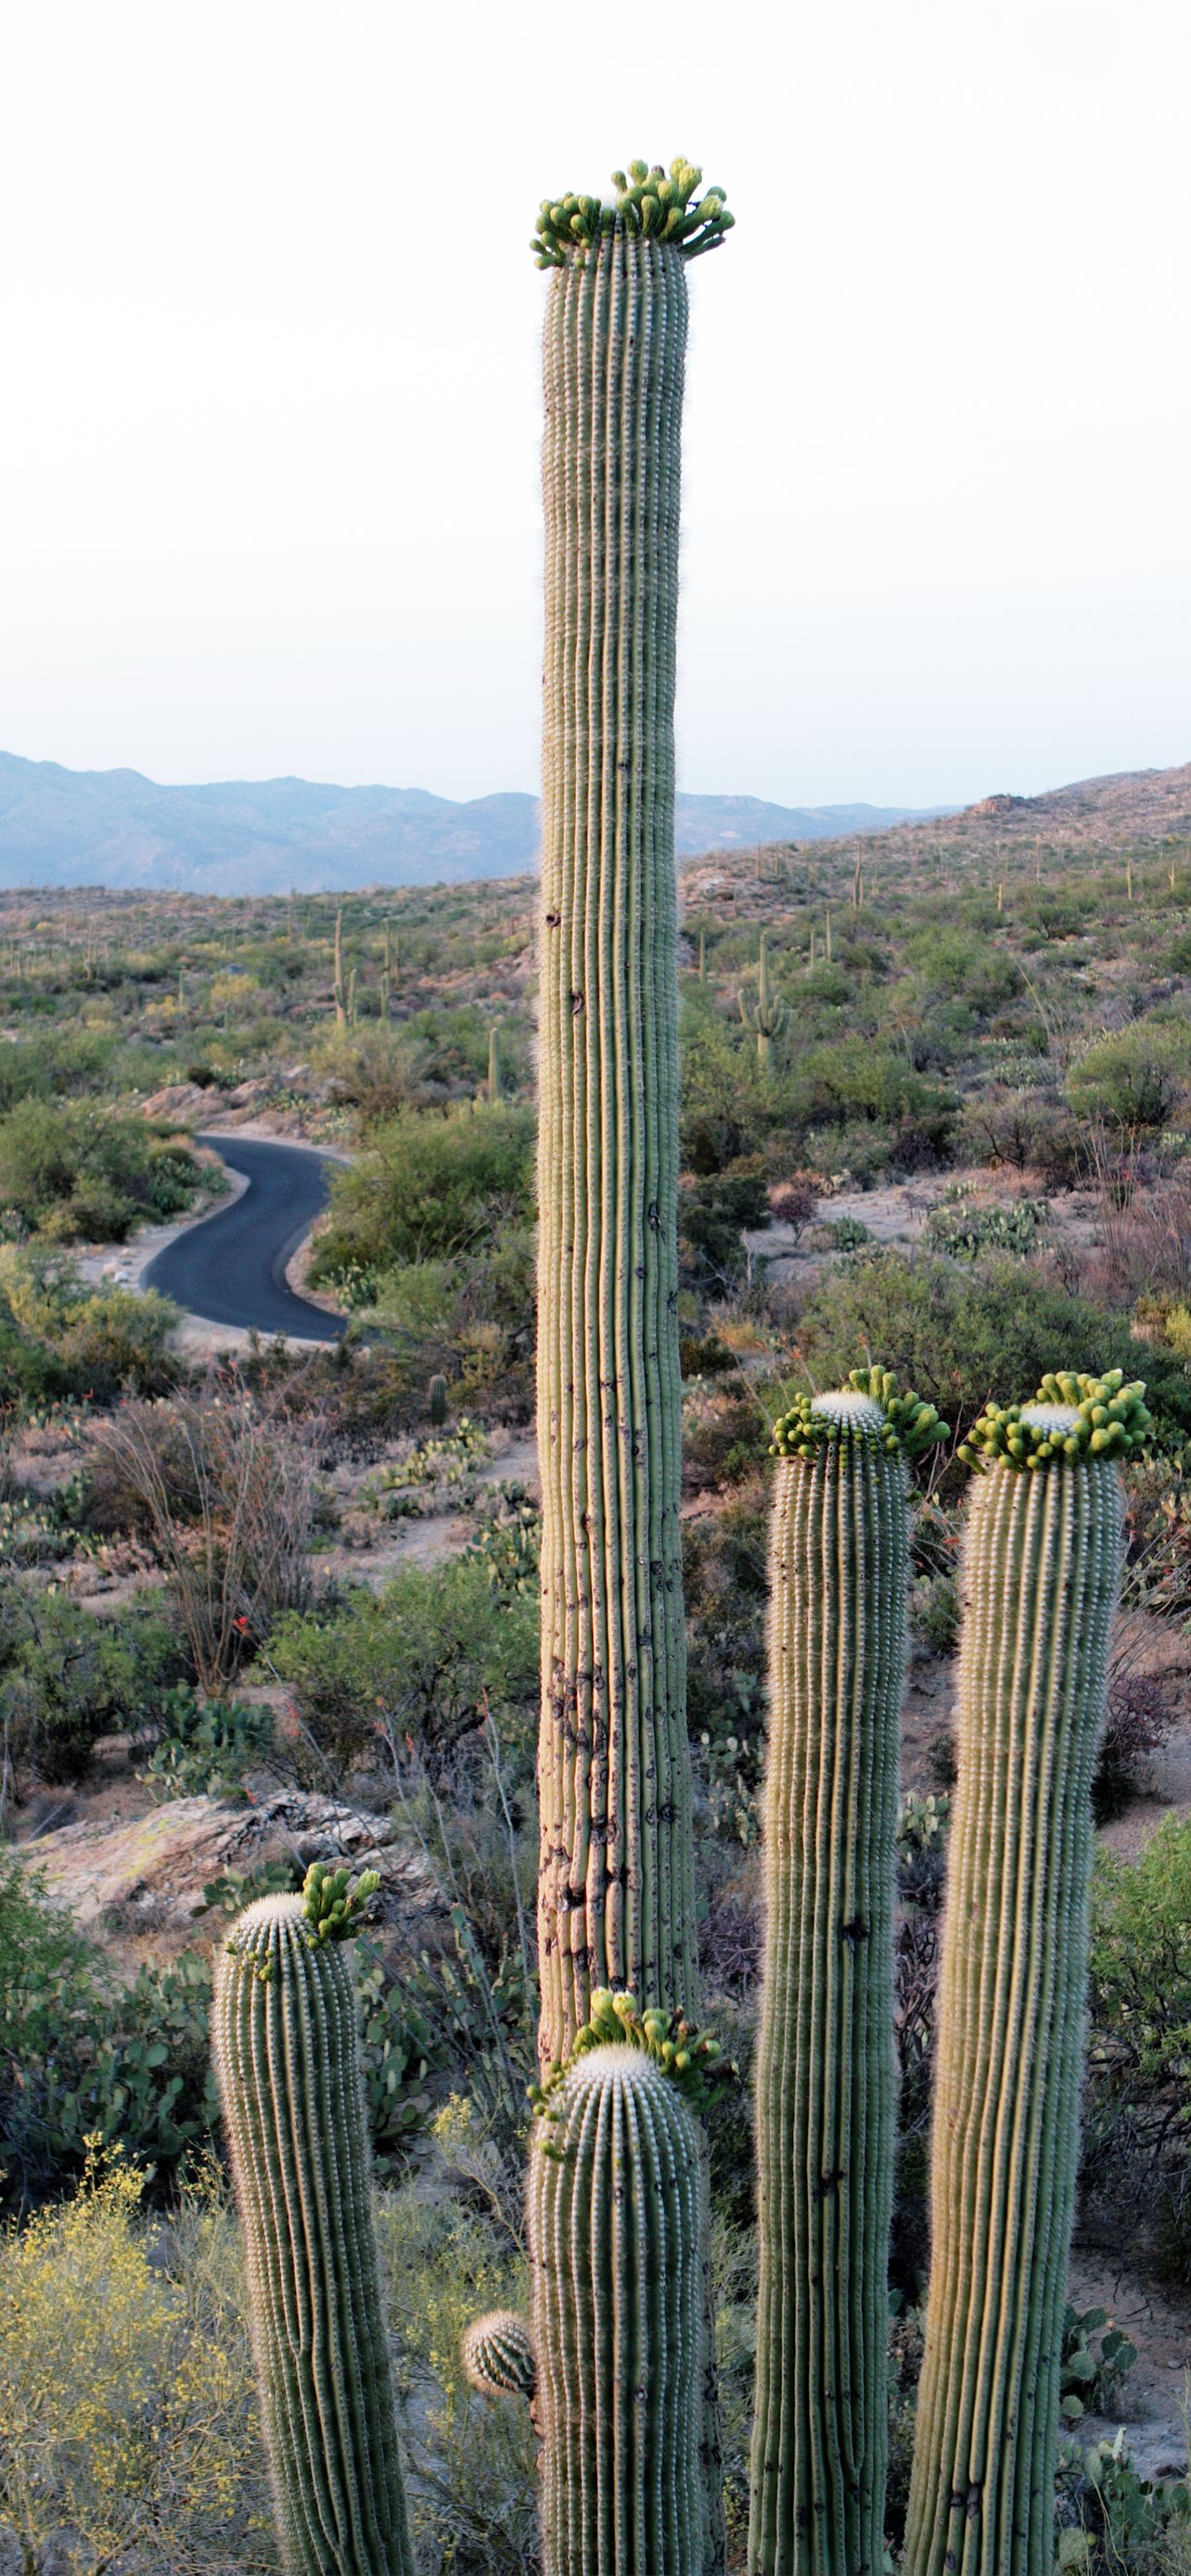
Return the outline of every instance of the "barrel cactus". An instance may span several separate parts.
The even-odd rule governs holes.
[[[904,1674],[908,1559],[907,1458],[946,1435],[933,1407],[899,1394],[889,1373],[870,1368],[837,1393],[801,1398],[773,1429],[777,1466],[770,1535],[769,1722],[764,1831],[767,1928],[757,2066],[760,2281],[748,2568],[758,2576],[881,2576],[887,2446],[887,2274],[895,2147],[892,1914],[898,1808],[898,1721]]]
[[[532,2334],[526,2320],[513,2311],[499,2310],[486,2313],[471,2323],[461,2337],[460,2356],[464,2373],[471,2385],[483,2394],[513,2394],[532,2400],[536,2387],[536,2358]]]
[[[673,720],[679,535],[679,437],[687,314],[686,262],[721,242],[732,220],[717,189],[698,194],[700,172],[681,162],[615,174],[615,203],[578,195],[544,203],[533,249],[550,275],[544,342],[546,574],[540,1020],[538,1435],[543,1492],[539,1923],[542,2063],[565,2057],[587,2016],[592,1987],[630,1985],[678,2009],[694,2005],[697,1971],[680,1551],[680,1382],[677,1316],[678,1072]]]
[[[761,934],[756,995],[741,990],[737,998],[742,1021],[755,1032],[759,1067],[763,1074],[772,1070],[774,1042],[784,1035],[789,1022],[789,1006],[773,992],[769,978],[766,933]]]
[[[370,2199],[371,2168],[358,2048],[355,1993],[344,1944],[377,1880],[371,1872],[350,1888],[347,1873],[313,1865],[302,1894],[262,1897],[240,1916],[217,1963],[212,2026],[213,2049],[247,2260],[250,2323],[280,2543],[287,2576],[413,2576]]]
[[[569,2065],[534,2095],[539,2118],[530,2156],[528,2219],[534,2343],[538,2358],[537,2420],[542,2444],[542,2576],[703,2576],[707,2563],[704,2428],[706,2181],[695,2108],[717,2051],[664,2011],[639,2013],[632,1996],[598,1991]]]
[[[1045,1379],[1034,1404],[987,1410],[963,1454],[982,1470],[973,1493],[964,1559],[958,1737],[940,1995],[931,2179],[932,2264],[904,2565],[910,2576],[1034,2576],[1051,2565],[1065,2275],[1076,2179],[1087,1957],[1092,1778],[1105,1699],[1108,1637],[1118,1577],[1122,1508],[1117,1463],[1150,1429],[1140,1384],[1124,1385],[1119,1370],[1100,1380],[1063,1373]]]

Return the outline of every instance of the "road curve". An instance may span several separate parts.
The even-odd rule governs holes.
[[[244,1176],[249,1185],[230,1206],[222,1207],[181,1233],[151,1261],[140,1284],[158,1290],[195,1315],[218,1324],[256,1330],[263,1335],[330,1342],[343,1336],[347,1319],[327,1312],[295,1294],[285,1280],[286,1265],[326,1203],[328,1159],[312,1150],[217,1133],[198,1136],[196,1142],[213,1148],[231,1170]]]

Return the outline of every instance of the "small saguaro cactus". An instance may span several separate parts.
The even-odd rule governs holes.
[[[444,1426],[447,1416],[447,1383],[445,1375],[436,1371],[428,1380],[428,1407],[431,1424],[436,1427]]]
[[[489,1106],[497,1105],[501,1096],[501,1060],[499,1022],[494,1022],[490,1027],[486,1095]]]
[[[755,1031],[759,1066],[763,1072],[771,1071],[774,1041],[784,1036],[790,1018],[789,1005],[773,993],[769,980],[767,948],[767,936],[763,931],[760,942],[757,989],[755,996],[742,989],[737,997],[743,1023]]]
[[[216,1964],[211,2039],[247,2259],[250,2326],[280,2543],[287,2576],[414,2576],[371,2210],[371,2168],[357,2032],[355,1991],[344,1948],[378,1879],[366,1872],[352,1888],[346,1872],[315,1863],[300,1895],[267,1896],[250,1905],[237,1921]]]
[[[898,1717],[904,1677],[908,1557],[908,1458],[946,1435],[934,1408],[898,1391],[889,1373],[871,1367],[838,1392],[801,1398],[773,1427],[776,1472],[770,1535],[769,1720],[764,1819],[766,1941],[757,2065],[760,2282],[748,2565],[750,2576],[881,2576],[887,2452],[888,2254],[895,2152],[892,1914],[898,1806]]]
[[[332,997],[337,1025],[345,1025],[348,1018],[347,989],[344,981],[342,943],[342,910],[336,913],[334,940]]]
[[[530,2153],[528,2227],[542,2476],[541,2505],[543,2576],[703,2576],[708,2558],[704,2460],[706,2179],[696,2107],[705,2097],[719,2049],[664,2011],[639,2012],[632,1996],[597,1990],[570,2064],[533,2093],[539,2117]]]
[[[1105,1700],[1108,1638],[1119,1572],[1122,1501],[1117,1464],[1150,1430],[1143,1389],[1114,1371],[1101,1380],[1061,1372],[1045,1379],[1033,1404],[986,1410],[961,1454],[981,1471],[973,1492],[964,1552],[957,1752],[941,1974],[931,2175],[931,2272],[904,2563],[909,2576],[1038,2576],[1052,2565],[1062,2319],[1079,2145],[1078,2118],[1086,1994],[1092,1779]]]
[[[460,2356],[464,2373],[471,2385],[484,2394],[514,2394],[530,2400],[534,2397],[537,2378],[535,2348],[528,2322],[514,2311],[500,2310],[487,2313],[472,2322],[461,2337]]]

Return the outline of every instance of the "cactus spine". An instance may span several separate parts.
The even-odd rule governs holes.
[[[904,2566],[911,2576],[1032,2576],[1052,2566],[1062,2313],[1078,2154],[1078,2106],[1084,2030],[1092,1777],[1105,1695],[1107,1644],[1117,1579],[1122,1507],[1115,1460],[1147,1434],[1143,1391],[1114,1372],[1102,1382],[1063,1374],[1044,1381],[1035,1405],[987,1411],[963,1455],[986,1466],[973,1495],[966,1543],[959,1685],[958,1781],[953,1804],[940,1998],[931,2181],[932,2265]]]
[[[669,2028],[668,2014],[636,2015],[631,1997],[596,1992],[592,2018],[569,2069],[537,2098],[545,2116],[531,2145],[528,2226],[542,2458],[542,2576],[704,2576],[706,2557],[703,2458],[705,2168],[699,2126],[659,2051],[669,2047],[671,2069],[681,2050],[671,2040],[648,2038]],[[638,2043],[603,2036],[626,2008]]]
[[[741,1020],[755,1031],[759,1066],[764,1074],[772,1069],[774,1041],[784,1035],[789,1019],[789,1006],[772,992],[768,975],[767,935],[763,931],[760,942],[757,992],[755,998],[742,989],[738,997]]]
[[[360,1900],[378,1883],[369,1875],[350,1893],[346,1874],[314,1865],[302,1896],[266,1897],[241,1915],[217,1963],[212,2024],[213,2049],[247,2257],[251,2330],[279,2534],[287,2576],[413,2576],[370,2201],[371,2172],[356,2026],[355,1992],[342,1947]]]
[[[534,250],[551,275],[544,340],[546,573],[540,1025],[538,1437],[543,1489],[539,1910],[542,2062],[562,2060],[585,2020],[592,1986],[630,1984],[667,2005],[693,2002],[697,1971],[679,1523],[681,1399],[677,1325],[677,995],[673,728],[679,524],[679,434],[687,312],[685,260],[720,240],[730,221],[718,190],[692,203],[700,173],[678,162],[666,173],[635,162],[612,207],[583,196],[543,204]]]
[[[775,1427],[776,1478],[770,1536],[769,1725],[764,1827],[767,1933],[757,2072],[760,2274],[748,2568],[751,2576],[881,2576],[887,2450],[888,2249],[895,2155],[892,1912],[897,1816],[898,1720],[904,1673],[908,1556],[906,1455],[944,1435],[933,1408],[897,1394],[887,1373],[873,1368],[837,1394],[802,1399]]]

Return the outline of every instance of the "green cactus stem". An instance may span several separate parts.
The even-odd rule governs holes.
[[[436,1427],[444,1426],[447,1416],[447,1379],[441,1372],[434,1372],[428,1382],[428,1407],[431,1424]]]
[[[249,1906],[236,1924],[217,1963],[211,2039],[246,2250],[251,2332],[280,2543],[287,2576],[413,2576],[371,2209],[371,2170],[357,2037],[355,1991],[344,1948],[378,1879],[370,1872],[353,1888],[346,1873],[314,1864],[302,1895],[268,1896]]]
[[[332,997],[337,1025],[344,1025],[348,1019],[347,994],[343,972],[342,935],[342,910],[336,913],[334,940]]]
[[[772,1069],[774,1041],[784,1036],[790,1019],[789,1005],[773,994],[768,975],[767,936],[763,931],[760,942],[757,990],[755,996],[741,989],[738,998],[741,1021],[755,1031],[759,1066],[764,1074]]]
[[[1151,1429],[1140,1385],[1124,1385],[1119,1370],[1099,1381],[1063,1373],[1045,1380],[1033,1405],[988,1409],[964,1452],[981,1470],[973,1493],[964,1554],[957,1757],[940,1991],[931,2178],[932,2264],[904,2565],[912,2576],[1039,2576],[1052,2565],[1062,2317],[1078,2155],[1078,2117],[1086,1990],[1092,1780],[1105,1698],[1108,1638],[1118,1576],[1122,1504],[1117,1464]]]
[[[907,1458],[946,1435],[933,1407],[899,1393],[887,1371],[868,1369],[838,1393],[802,1398],[775,1426],[776,1474],[770,1533],[769,1722],[764,1821],[767,1929],[757,2067],[760,2282],[748,2565],[750,2576],[881,2576],[887,2455],[888,2250],[895,2154],[892,1913],[898,1813],[898,1720],[904,1673],[908,1559]]]
[[[566,2057],[598,1985],[632,1985],[674,2007],[693,2005],[698,1977],[679,1522],[681,1398],[677,1307],[678,1066],[673,720],[679,537],[679,438],[687,315],[686,260],[721,239],[730,221],[718,190],[694,200],[700,173],[680,162],[667,174],[634,162],[611,207],[581,196],[546,203],[534,249],[551,272],[544,341],[546,577],[540,1047],[538,1436],[543,1488],[539,1922],[542,2063]]]
[[[705,2170],[698,2123],[655,2046],[592,2035],[592,2041],[542,2096],[530,2158],[528,2212],[534,2339],[539,2361],[537,2417],[542,2443],[542,2576],[703,2576],[707,2564],[703,2459]],[[600,2016],[613,1998],[597,1997]]]
[[[464,2373],[471,2385],[485,2395],[510,2394],[530,2400],[535,2396],[537,2373],[533,2336],[526,2320],[511,2310],[497,2310],[475,2319],[461,2337],[460,2356]]]
[[[501,1098],[501,1061],[499,1023],[494,1022],[490,1028],[486,1093],[489,1106],[496,1105]]]

